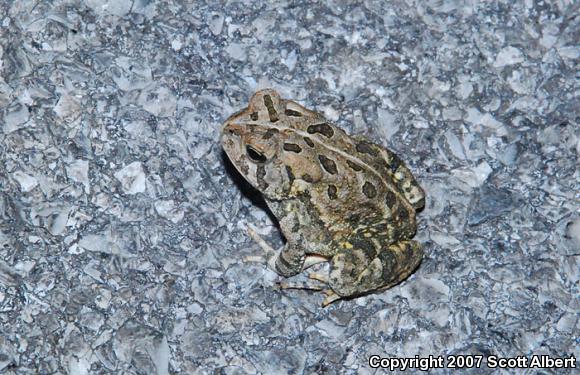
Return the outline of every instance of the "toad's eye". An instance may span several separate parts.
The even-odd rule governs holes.
[[[267,161],[266,157],[263,153],[248,145],[247,147],[246,145],[246,151],[248,155],[251,160],[257,163],[263,163]]]

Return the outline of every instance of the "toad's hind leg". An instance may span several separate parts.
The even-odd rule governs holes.
[[[368,245],[361,248],[340,249],[331,261],[331,269],[329,277],[329,285],[336,294],[342,297],[354,296],[380,289],[385,289],[395,285],[408,277],[420,263],[423,255],[420,245],[415,241],[409,240],[395,243],[377,252]]]

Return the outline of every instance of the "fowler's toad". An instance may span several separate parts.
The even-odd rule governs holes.
[[[248,107],[227,119],[222,129],[221,142],[226,153],[236,168],[248,182],[262,193],[269,207],[277,218],[287,243],[276,258],[275,267],[279,274],[288,277],[299,273],[305,268],[323,259],[331,263],[328,277],[312,273],[311,278],[326,282],[329,288],[324,305],[344,297],[352,297],[376,290],[388,288],[407,278],[420,263],[423,253],[419,244],[411,239],[416,231],[416,211],[424,206],[424,193],[407,167],[394,153],[359,136],[351,136],[329,122],[320,114],[305,108],[294,101],[281,99],[276,91],[268,89],[256,92],[251,99]],[[254,231],[250,234],[267,250],[272,250]]]

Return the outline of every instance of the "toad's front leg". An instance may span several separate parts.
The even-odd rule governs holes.
[[[294,243],[287,242],[284,247],[276,259],[275,264],[276,271],[281,275],[287,277],[293,276],[301,272],[303,267],[306,255],[303,248]]]
[[[264,256],[248,256],[244,257],[244,261],[249,262],[262,262],[267,263],[269,268],[281,275],[286,276],[285,271],[289,274],[291,270],[295,271],[297,267],[301,267],[299,271],[293,274],[294,275],[314,265],[328,261],[327,257],[312,254],[302,255],[303,250],[290,250],[286,245],[282,250],[277,251],[270,246],[257,232],[253,227],[248,226],[247,231],[249,235],[263,250],[267,254]],[[288,258],[293,259],[298,259],[294,263],[287,261]],[[278,263],[286,269],[279,270]],[[301,265],[299,265],[301,257],[303,257]]]
[[[288,277],[298,274],[302,271],[305,261],[306,255],[304,250],[301,246],[297,246],[294,242],[287,242],[283,249],[282,249],[277,256],[277,251],[272,248],[252,227],[248,226],[248,233],[253,240],[261,247],[266,254],[265,259],[266,257],[269,268],[283,276]],[[257,256],[245,257],[245,261],[260,261],[265,257]]]

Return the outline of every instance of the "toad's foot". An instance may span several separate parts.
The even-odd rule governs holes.
[[[304,264],[302,270],[304,270],[313,266],[320,263],[327,262],[328,262],[328,258],[318,255],[307,255],[305,259]]]
[[[326,298],[324,300],[322,304],[322,307],[326,307],[330,304],[336,301],[341,299],[342,297],[337,294],[333,291],[329,289],[330,290],[325,290],[324,293],[326,294]]]
[[[279,287],[282,289],[296,289],[309,290],[320,291],[324,290],[324,287],[311,282],[291,282],[283,281],[279,283]]]
[[[300,289],[307,290],[322,291],[326,296],[322,303],[322,307],[326,307],[332,303],[341,299],[342,297],[337,294],[332,290],[312,282],[286,282],[284,281],[279,283],[280,289]],[[328,277],[320,274],[313,273],[309,275],[310,280],[314,281],[318,281],[322,282],[326,284]]]
[[[319,281],[323,283],[328,284],[328,279],[329,279],[328,275],[321,274],[319,273],[315,273],[313,272],[308,275],[309,278],[315,280]]]

